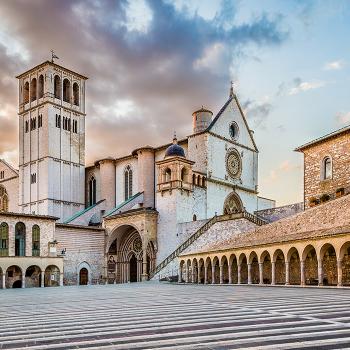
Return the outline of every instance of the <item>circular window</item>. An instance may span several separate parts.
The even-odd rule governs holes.
[[[239,130],[238,126],[236,122],[234,122],[230,124],[229,129],[230,135],[232,139],[237,139],[239,134]]]
[[[235,149],[229,149],[226,156],[226,168],[229,175],[233,178],[239,178],[241,174],[242,165],[241,162],[241,158],[238,151]]]

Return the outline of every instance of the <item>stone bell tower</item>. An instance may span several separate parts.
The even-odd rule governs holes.
[[[51,61],[47,61],[17,76],[19,83],[19,195],[19,208],[23,213],[58,216],[62,222],[84,207],[85,159],[85,83],[87,78],[80,74],[58,65]]]

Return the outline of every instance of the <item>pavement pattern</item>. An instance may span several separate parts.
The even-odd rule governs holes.
[[[180,349],[312,349],[350,349],[350,290],[342,289],[266,287],[253,286],[191,285],[163,284],[155,282],[112,285],[0,290],[0,349]]]

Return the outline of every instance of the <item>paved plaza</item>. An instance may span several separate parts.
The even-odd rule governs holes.
[[[246,286],[192,285],[162,284],[149,282],[145,283],[98,286],[91,286],[0,290],[0,349],[9,349],[159,349],[331,349],[350,348],[350,290],[340,289],[294,288]]]

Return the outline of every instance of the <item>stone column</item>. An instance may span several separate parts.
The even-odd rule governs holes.
[[[191,282],[194,283],[195,283],[195,281],[196,271],[194,267],[192,267]]]
[[[198,264],[197,275],[197,283],[200,284],[201,282],[201,275],[200,277],[201,273],[200,275],[201,269],[201,268]]]
[[[142,268],[142,272],[141,279],[142,281],[146,281],[148,280],[147,267],[147,254],[146,249],[143,249],[143,253]]]
[[[247,264],[248,270],[248,284],[252,284],[252,280],[251,276],[252,278],[251,273],[251,264],[249,264],[251,263]]]
[[[190,266],[186,265],[186,269],[185,280],[186,283],[189,283],[189,267]]]
[[[305,286],[305,263],[304,261],[300,261],[300,268],[301,282],[301,286]]]
[[[216,265],[212,264],[212,284],[215,284],[215,279],[216,281],[215,274],[215,266]]]
[[[322,260],[321,260],[319,261],[318,262],[318,284],[319,286],[323,286],[323,271]]]
[[[2,273],[2,277],[1,275],[2,281],[2,289],[6,289],[6,272]]]
[[[233,280],[232,282],[232,266],[230,263],[228,266],[229,282],[227,283],[232,284]]]
[[[180,265],[178,272],[178,283],[181,283],[182,281],[182,268]]]
[[[337,260],[337,286],[340,287],[342,286],[342,262],[341,260]]]
[[[64,274],[63,273],[60,273],[60,278],[59,285],[61,286],[65,285],[63,284],[63,280]]]
[[[275,285],[276,283],[276,263],[273,261],[271,261],[271,270],[272,274],[271,272],[272,276],[271,285]]]
[[[208,282],[208,268],[205,264],[204,271],[204,284],[207,284]]]
[[[238,276],[236,277],[238,277],[237,284],[241,284],[241,264],[238,264],[237,267],[237,272]]]
[[[263,263],[260,262],[259,265],[259,283],[260,285],[264,284],[263,281]]]
[[[220,284],[223,284],[224,283],[223,278],[223,265],[221,265],[219,266],[220,270]]]
[[[290,283],[289,270],[289,266],[290,264],[287,260],[285,263],[285,279],[286,277],[285,285],[289,285]]]
[[[45,285],[45,271],[41,271],[41,286],[39,287],[44,287]]]
[[[25,288],[25,273],[26,272],[22,273],[22,288]]]

